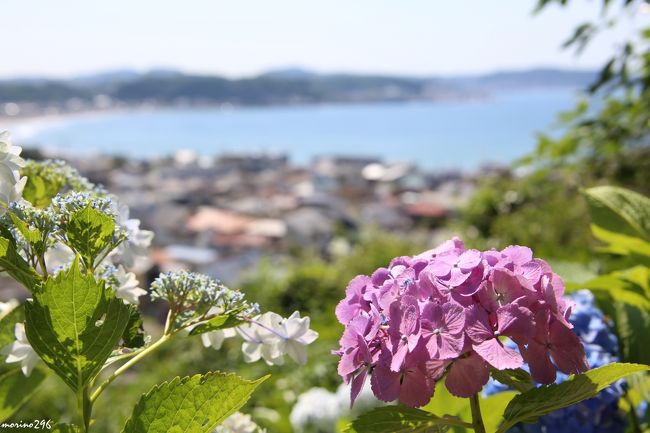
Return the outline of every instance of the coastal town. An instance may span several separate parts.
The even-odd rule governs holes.
[[[130,208],[130,216],[141,220],[141,227],[156,232],[148,259],[138,264],[138,273],[143,284],[161,271],[191,269],[217,277],[227,283],[235,283],[243,271],[254,269],[263,258],[279,257],[297,247],[311,248],[325,258],[349,249],[348,239],[339,235],[347,230],[356,231],[371,226],[383,231],[404,233],[418,229],[426,236],[432,236],[469,198],[474,190],[474,178],[459,171],[429,173],[411,164],[364,157],[324,156],[315,158],[306,166],[293,165],[286,155],[237,153],[208,157],[186,150],[181,150],[171,157],[145,160],[124,159],[112,156],[78,157],[65,156],[66,160],[92,181],[103,185]],[[57,157],[27,150],[24,155],[35,158]],[[482,175],[488,170],[501,174],[498,168],[483,168]]]

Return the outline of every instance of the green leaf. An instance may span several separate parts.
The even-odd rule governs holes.
[[[608,186],[601,186],[588,189],[585,192],[591,216],[594,224],[608,231],[628,236],[640,238],[646,241],[650,241],[650,200],[642,195],[623,188]]]
[[[519,367],[518,369],[509,369],[503,370],[491,369],[491,374],[494,379],[503,384],[520,392],[525,392],[534,388],[535,387],[529,373]]]
[[[15,226],[25,239],[31,245],[35,244],[41,240],[41,232],[37,229],[30,229],[27,223],[26,223],[13,213],[9,212],[10,217]]]
[[[92,270],[95,260],[112,242],[115,229],[115,222],[107,215],[93,208],[89,205],[83,209],[74,213],[66,227],[69,246],[81,255],[87,268]]]
[[[33,205],[38,208],[44,208],[48,206],[52,200],[61,189],[64,186],[62,182],[55,182],[51,179],[46,180],[35,173],[29,173],[26,184],[23,191],[23,198],[30,202]]]
[[[630,374],[650,370],[650,365],[614,363],[580,374],[570,376],[564,383],[554,384],[533,389],[518,395],[512,399],[506,408],[504,414],[505,423],[498,431],[505,432],[509,428],[520,422],[534,421],[539,417],[590,398],[595,397],[598,393],[612,384]]]
[[[129,308],[109,290],[105,289],[103,282],[97,282],[91,274],[81,274],[77,257],[69,270],[60,272],[56,277],[48,279],[40,290],[34,294],[34,299],[25,303],[26,335],[31,345],[47,365],[59,375],[75,392],[81,389],[93,379],[102,367],[121,337],[129,319]]]
[[[39,278],[37,273],[17,251],[15,243],[8,239],[0,236],[0,268],[9,274],[11,277],[31,291],[33,291]]]
[[[650,346],[650,334],[647,329],[650,329],[650,311],[634,304],[620,302],[614,303],[615,328],[619,340],[621,359],[627,362],[634,362],[650,364],[650,351],[647,350]]]
[[[194,327],[191,331],[189,335],[198,335],[207,332],[229,328],[237,326],[243,322],[242,320],[238,318],[236,314],[228,314],[216,316],[212,318],[206,322]]]
[[[591,228],[594,237],[608,245],[599,249],[600,252],[618,255],[629,255],[633,254],[643,257],[650,257],[650,242],[647,242],[640,238],[609,231],[592,223]]]
[[[423,410],[402,406],[383,406],[385,407],[376,408],[361,415],[350,424],[345,431],[349,433],[439,433],[448,431],[450,426],[465,424],[457,418],[447,417],[439,417]]]
[[[145,335],[143,327],[143,322],[139,311],[135,306],[131,306],[129,319],[122,336],[122,346],[130,348],[139,348],[145,345]]]
[[[44,372],[38,369],[34,369],[29,377],[25,377],[20,369],[16,368],[0,375],[0,422],[4,421],[15,413],[36,391],[46,376]]]
[[[15,324],[24,322],[24,307],[21,305],[15,308],[4,316],[0,321],[0,349],[1,349],[15,341]],[[17,363],[5,363],[0,357],[0,374],[10,370],[19,370],[21,364]]]
[[[11,343],[15,340],[15,336],[14,332],[16,324],[24,322],[24,309],[22,305],[19,305],[4,316],[0,321],[0,349],[5,346]]]
[[[569,291],[576,289],[589,289],[597,296],[601,295],[609,298],[614,301],[628,303],[639,307],[646,310],[650,311],[650,299],[644,292],[642,287],[635,287],[635,284],[628,280],[619,272],[603,275],[581,284],[573,285],[569,285]]]
[[[201,375],[174,379],[156,386],[149,392],[142,396],[122,431],[124,433],[208,433],[246,403],[252,393],[268,376],[263,377],[254,381],[245,380],[233,374],[214,372]]]

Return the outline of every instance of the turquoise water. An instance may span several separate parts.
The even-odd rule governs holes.
[[[14,141],[24,146],[36,146],[72,152],[103,152],[135,157],[164,156],[180,149],[192,149],[200,154],[215,155],[224,152],[286,152],[294,163],[306,164],[316,155],[348,155],[377,156],[387,160],[411,161],[430,169],[462,168],[470,170],[488,162],[505,164],[535,148],[535,132],[550,129],[559,111],[570,109],[575,102],[575,94],[568,90],[510,92],[483,100],[448,102],[374,104],[370,105],[333,105],[286,107],[240,108],[228,111],[204,109],[176,109],[117,113],[67,118],[39,123],[29,122],[13,126]]]

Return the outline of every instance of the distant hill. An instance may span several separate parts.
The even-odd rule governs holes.
[[[543,87],[567,87],[584,88],[590,83],[596,80],[598,72],[594,71],[551,69],[553,68],[538,68],[521,71],[503,71],[481,75],[451,78],[450,81],[454,82],[460,85],[480,87],[490,89],[505,89],[520,88]]]
[[[596,73],[592,71],[578,71],[554,69],[534,69],[523,71],[505,71],[473,76],[443,77],[421,77],[344,74],[322,74],[300,68],[286,68],[269,71],[254,78],[232,79],[216,76],[186,74],[170,69],[160,69],[142,73],[131,70],[117,70],[76,77],[68,80],[52,80],[44,78],[33,78],[0,80],[0,104],[5,102],[30,103],[30,107],[41,105],[60,105],[65,109],[71,99],[75,99],[75,107],[84,106],[90,109],[100,95],[102,104],[128,105],[133,104],[188,105],[228,103],[246,105],[288,104],[334,102],[366,102],[457,99],[472,97],[510,89],[563,87],[584,88],[595,79]]]
[[[316,77],[321,75],[317,73],[304,68],[296,67],[290,67],[286,68],[282,68],[278,69],[270,70],[260,75],[260,77],[266,78],[285,79],[307,79]]]

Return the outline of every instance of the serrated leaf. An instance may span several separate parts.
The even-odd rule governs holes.
[[[448,431],[451,426],[462,424],[459,419],[450,417],[439,417],[431,413],[418,409],[402,406],[386,406],[377,408],[363,414],[353,421],[344,432],[351,433],[440,433]]]
[[[181,378],[177,377],[171,381],[156,386],[149,392],[142,396],[121,433],[209,433],[229,416],[246,403],[252,393],[268,376],[263,377],[254,381],[245,380],[233,374],[216,372]]]
[[[83,209],[74,213],[71,217],[66,227],[66,233],[69,245],[73,250],[80,254],[88,268],[93,268],[95,260],[112,242],[115,229],[115,222],[107,215],[93,208],[89,205]]]
[[[535,420],[539,417],[590,398],[595,397],[598,393],[612,384],[630,374],[650,370],[650,365],[614,363],[580,374],[570,376],[564,383],[554,384],[533,389],[518,395],[511,400],[504,412],[505,423],[498,431],[504,431],[520,422]]]
[[[640,238],[646,241],[650,241],[650,200],[642,195],[623,188],[608,186],[601,186],[588,189],[585,192],[591,216],[594,224],[610,232],[628,236]]]
[[[26,334],[30,344],[48,366],[53,370],[76,392],[92,380],[102,367],[121,337],[129,319],[129,308],[110,291],[105,289],[103,282],[97,282],[92,275],[81,273],[77,258],[70,269],[59,273],[56,277],[48,279],[40,290],[34,294],[34,299],[25,304]]]
[[[34,270],[17,251],[15,244],[10,240],[0,236],[0,268],[21,284],[31,291],[33,291],[39,278],[37,274]]]
[[[236,314],[227,314],[213,317],[208,321],[196,326],[191,330],[190,335],[198,335],[207,332],[230,328],[237,326],[243,322],[242,320],[238,318]]]
[[[44,372],[38,369],[33,370],[30,376],[26,377],[20,369],[16,368],[8,371],[0,375],[0,422],[4,421],[15,413],[23,404],[27,402],[36,391],[46,376]]]
[[[509,369],[503,370],[491,369],[491,374],[494,379],[503,384],[520,392],[525,392],[534,388],[535,387],[529,373],[519,367],[518,369]]]

